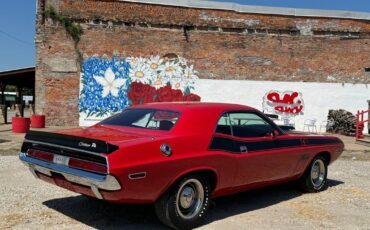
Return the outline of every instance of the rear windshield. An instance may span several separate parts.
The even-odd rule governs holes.
[[[153,109],[127,109],[118,114],[106,119],[98,124],[105,125],[109,125],[129,127],[143,128],[157,130],[171,130],[176,123],[179,118],[180,114],[179,112],[163,110]]]

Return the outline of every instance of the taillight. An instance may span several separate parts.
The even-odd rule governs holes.
[[[107,166],[103,164],[93,162],[82,160],[77,159],[75,158],[71,158],[69,161],[69,167],[74,168],[80,169],[93,172],[103,173],[103,174],[107,173]]]
[[[73,168],[99,173],[106,174],[108,171],[107,165],[99,163],[83,160],[66,156],[60,155],[55,155],[52,153],[42,151],[33,149],[28,149],[27,154],[30,157],[45,161],[52,162],[56,164],[60,164],[63,165],[71,167],[69,168]]]
[[[33,149],[29,149],[27,152],[27,155],[34,158],[46,161],[52,162],[53,160],[53,154],[46,152],[38,150]]]

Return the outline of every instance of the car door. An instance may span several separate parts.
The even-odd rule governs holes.
[[[297,139],[292,139],[283,134],[271,121],[258,112],[254,111],[233,111],[225,114],[221,117],[216,130],[216,135],[223,143],[223,148],[228,149],[229,153],[235,154],[235,158],[238,169],[234,181],[236,186],[240,186],[250,184],[278,180],[291,176],[297,164],[299,156],[293,148],[301,145],[301,140]],[[225,120],[220,123],[221,119]]]

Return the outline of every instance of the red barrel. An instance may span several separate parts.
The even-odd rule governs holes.
[[[31,127],[34,128],[45,128],[45,115],[32,115],[31,118]]]
[[[26,133],[30,128],[30,118],[18,117],[12,117],[12,131],[15,133]]]

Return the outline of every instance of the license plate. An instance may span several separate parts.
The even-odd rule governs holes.
[[[53,158],[53,161],[54,163],[68,166],[69,160],[70,158],[68,157],[55,154]]]

